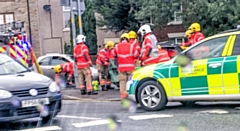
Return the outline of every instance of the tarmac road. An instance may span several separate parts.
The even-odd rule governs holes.
[[[108,117],[111,115],[116,115],[119,119],[122,129],[121,131],[188,131],[236,131],[240,130],[240,123],[239,125],[240,117],[240,111],[235,108],[239,106],[240,102],[220,102],[216,103],[212,102],[198,102],[195,106],[191,107],[186,107],[177,102],[173,103],[168,103],[167,108],[164,110],[156,112],[150,112],[130,113],[127,109],[123,109],[120,104],[120,101],[106,102],[108,101],[91,102],[76,100],[64,100],[63,103],[63,108],[61,113],[50,123],[46,125],[40,124],[41,121],[33,120],[29,120],[21,121],[10,124],[2,125],[1,123],[0,129],[1,131],[8,130],[5,128],[11,128],[11,130],[32,131],[97,131],[109,131],[108,124],[109,124]]]

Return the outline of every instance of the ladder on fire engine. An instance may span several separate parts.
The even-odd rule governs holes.
[[[26,37],[26,33],[21,30],[24,28],[24,22],[20,21],[16,22],[15,21],[13,22],[4,24],[0,24],[0,54],[2,49],[2,53],[4,53],[8,55],[11,57],[15,55],[12,54],[16,54],[15,59],[18,59],[18,51],[20,51],[22,55],[26,55],[26,50],[23,51],[23,47],[22,50],[19,50],[19,45],[17,45],[17,42],[21,43],[23,46],[24,41],[24,38],[27,39]],[[26,39],[26,42],[29,48],[28,47],[27,53],[28,51],[28,56],[25,56],[27,63],[25,66],[26,66],[29,68],[34,68],[34,65],[36,68],[38,73],[43,74],[43,73],[38,63],[34,52],[33,49]],[[14,50],[11,48],[15,47]],[[21,37],[20,41],[19,38],[19,37]],[[1,47],[5,46],[5,48]],[[32,67],[29,66],[32,65]],[[22,36],[24,35],[25,37]],[[4,50],[4,49],[5,49],[5,53]],[[24,62],[23,59],[22,61]],[[2,46],[1,44],[2,42]],[[30,62],[31,60],[31,64]]]

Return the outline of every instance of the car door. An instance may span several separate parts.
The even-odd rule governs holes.
[[[50,68],[50,64],[51,56],[47,56],[49,57],[46,57],[42,59],[39,61],[39,65],[42,70],[44,75],[48,76],[51,74],[49,72]]]
[[[225,57],[224,53],[227,43],[231,42],[232,37],[226,36],[222,36],[224,37],[220,37],[204,41],[201,43],[185,52],[183,53],[188,56],[189,56],[193,59],[191,68],[183,68],[176,63],[173,64],[170,69],[170,75],[173,94],[173,96],[182,96],[205,95],[214,95],[223,94],[223,87],[221,69]]]
[[[222,72],[223,70],[223,76],[224,92],[226,95],[235,94],[239,94],[239,89],[240,77],[239,73],[240,75],[240,35],[233,35],[232,43],[230,44],[229,45],[228,50],[226,54],[227,56],[225,60],[224,59],[223,67]]]
[[[61,56],[53,56],[50,62],[50,64],[49,69],[50,67],[49,73],[49,77],[53,79],[54,79],[55,73],[53,70],[54,66],[64,64],[62,63],[68,62],[70,61],[65,58]]]

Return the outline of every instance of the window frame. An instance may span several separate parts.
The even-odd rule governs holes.
[[[67,63],[68,61],[69,63],[69,60],[61,56],[52,56],[50,62],[50,66],[56,66],[56,65],[52,65],[53,58],[56,57],[63,59],[65,59]],[[60,64],[56,64],[58,65]],[[62,63],[61,62],[61,64],[62,64]]]
[[[53,57],[45,57],[39,61],[39,65],[42,66],[50,66],[50,62],[52,58]],[[45,59],[46,59],[49,58],[48,63],[48,65],[41,65],[40,62],[44,60]]]
[[[219,57],[223,57],[222,54],[227,43],[230,37],[230,35],[226,35],[228,36],[224,36],[218,37],[204,41],[190,49],[185,52],[184,53],[184,54],[190,57],[191,57],[191,59],[195,60],[208,59],[215,58],[219,58],[217,57],[209,57],[207,58],[195,59],[191,56],[189,56],[191,53],[189,55],[189,52],[194,50],[194,49],[198,48],[203,44],[208,42],[211,41],[218,39],[220,39],[226,37],[227,37],[226,41],[223,47],[224,48],[220,48],[222,49],[221,56]],[[209,53],[212,52],[211,50]]]
[[[65,24],[65,20],[64,13],[69,13],[69,15],[71,11],[70,7],[66,6],[63,6],[62,9],[63,11],[63,15],[62,13],[63,17],[63,27],[64,29],[69,28],[70,28],[70,26],[68,27],[64,26],[67,24]],[[70,8],[68,9],[65,8]],[[70,17],[71,17],[71,16],[70,15]],[[70,18],[69,19],[70,21]]]
[[[14,12],[8,12],[6,13],[0,13],[0,15],[3,15],[3,24],[6,24],[6,15],[12,15],[13,17],[13,21],[15,21],[15,16]],[[9,23],[9,22],[8,21],[8,23]]]
[[[234,49],[237,49],[235,45],[237,41],[238,36],[240,39],[240,34],[237,34],[232,37],[236,37],[235,38],[232,44],[234,44],[232,46],[232,50],[228,50],[231,51],[231,55],[229,56],[239,56],[240,54],[240,53],[238,54],[233,54],[236,50]],[[240,45],[239,43],[239,47],[238,47],[239,49]],[[240,41],[238,42],[240,43]]]

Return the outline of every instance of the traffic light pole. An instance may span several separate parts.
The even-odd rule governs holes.
[[[82,0],[78,0],[77,4],[78,2],[78,17],[79,31],[81,35],[83,31],[82,32],[82,27],[81,14],[81,9],[80,2],[82,2]]]
[[[76,45],[76,28],[74,15],[73,10],[73,0],[70,0],[71,15],[71,19],[72,31],[72,39],[74,47],[75,49]],[[79,87],[78,71],[75,59],[74,61],[74,74],[76,89],[80,88]]]

